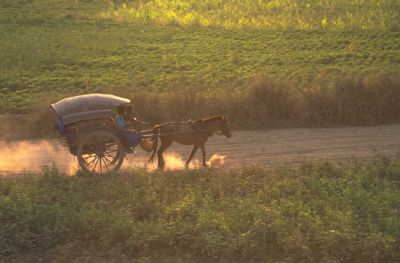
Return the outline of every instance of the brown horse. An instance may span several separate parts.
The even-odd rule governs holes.
[[[163,168],[165,164],[162,154],[174,141],[184,145],[194,145],[190,155],[190,156],[186,162],[187,167],[196,152],[200,147],[203,158],[203,165],[206,166],[206,160],[205,143],[209,137],[213,136],[213,134],[218,132],[222,135],[226,135],[227,139],[231,137],[228,120],[223,115],[218,115],[198,120],[185,122],[171,122],[153,126],[152,133],[159,136],[161,143],[160,147],[157,152],[157,138],[155,138],[155,144],[153,152],[148,162],[153,162],[154,157],[156,150],[158,155],[158,167]]]

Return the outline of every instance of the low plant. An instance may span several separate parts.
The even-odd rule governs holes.
[[[234,170],[220,170],[206,169],[194,171],[148,173],[139,170],[113,176],[88,176],[83,174],[68,177],[53,169],[45,170],[41,176],[26,175],[18,178],[0,180],[0,257],[4,260],[58,261],[66,260],[117,260],[196,262],[210,261],[217,262],[303,261],[308,262],[397,262],[400,258],[399,227],[400,185],[400,161],[386,158],[378,158],[370,162],[351,161],[347,163],[337,164],[328,162],[306,163],[297,168],[286,165],[273,169],[258,167],[246,167]]]

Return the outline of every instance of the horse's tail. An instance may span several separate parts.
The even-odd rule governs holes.
[[[157,132],[158,134],[159,128],[160,127],[154,127],[152,131],[154,135],[153,135],[155,138],[155,142],[152,154],[148,161],[148,163],[153,163],[154,161],[154,157],[157,150],[158,138],[158,136],[154,133]]]

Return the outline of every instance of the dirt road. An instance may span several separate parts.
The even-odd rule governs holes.
[[[226,155],[224,167],[234,167],[253,164],[272,165],[288,162],[292,163],[307,160],[318,160],[322,159],[337,160],[352,158],[350,157],[365,159],[371,158],[377,155],[394,156],[400,156],[400,125],[390,125],[386,126],[338,128],[326,129],[295,129],[264,131],[235,131],[231,139],[216,135],[209,140],[206,147],[208,157],[215,153]],[[73,174],[77,167],[77,161],[56,140],[42,141],[16,141],[8,143],[0,140],[0,174],[4,175],[26,171],[36,172],[41,170],[44,165],[55,165],[64,172]],[[139,167],[144,167],[149,154],[138,148],[137,154],[129,156],[124,162],[123,169]],[[192,148],[175,144],[167,151],[177,153],[176,159],[186,159]],[[194,158],[201,159],[200,150]]]

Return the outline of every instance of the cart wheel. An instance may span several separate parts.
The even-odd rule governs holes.
[[[105,174],[117,172],[122,164],[125,155],[123,146],[117,137],[110,133],[100,131],[91,133],[82,139],[78,147],[77,154],[78,161],[80,166],[82,170],[88,173]]]

